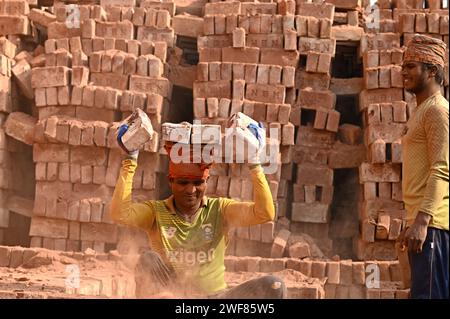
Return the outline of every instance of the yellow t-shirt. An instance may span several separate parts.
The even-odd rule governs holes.
[[[209,294],[217,292],[227,287],[224,278],[224,258],[227,241],[227,235],[230,228],[247,226],[259,224],[273,220],[275,215],[275,211],[271,192],[262,168],[258,166],[250,170],[254,191],[254,202],[244,202],[223,198],[203,198],[202,204],[191,223],[185,221],[175,211],[172,196],[165,200],[151,200],[139,203],[132,203],[132,188],[133,178],[137,165],[136,161],[129,159],[122,161],[122,166],[112,199],[110,211],[113,220],[122,224],[141,228],[146,231],[149,238],[151,248],[158,253],[175,270],[177,277],[188,290],[202,294]]]
[[[432,216],[429,226],[449,231],[449,106],[449,102],[438,91],[418,106],[407,123],[408,130],[402,141],[403,149],[403,161],[402,184],[403,198],[407,212],[407,226],[412,225],[419,210]]]

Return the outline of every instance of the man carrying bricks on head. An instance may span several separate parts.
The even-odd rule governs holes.
[[[446,46],[442,41],[422,35],[415,35],[407,45],[404,55],[403,70],[404,86],[407,91],[415,94],[417,102],[417,107],[407,123],[408,130],[403,138],[403,176],[402,185],[403,197],[407,213],[407,228],[401,235],[399,239],[401,246],[408,247],[411,272],[411,298],[449,298],[449,162],[449,103],[441,94],[441,87],[444,77],[444,65]]]
[[[164,200],[151,200],[139,203],[132,203],[132,184],[137,165],[138,151],[129,151],[123,145],[121,138],[127,127],[121,126],[118,135],[118,142],[127,155],[123,161],[119,177],[112,200],[111,211],[112,219],[119,223],[144,229],[149,237],[152,249],[141,254],[136,267],[136,298],[150,298],[165,292],[172,293],[176,296],[192,298],[197,297],[220,298],[268,298],[272,299],[285,298],[287,291],[282,280],[274,276],[266,276],[246,282],[228,290],[224,278],[225,267],[224,260],[228,231],[233,227],[249,226],[274,220],[275,210],[270,190],[261,165],[253,165],[250,169],[254,192],[254,202],[241,202],[225,198],[208,198],[204,196],[209,175],[209,165],[193,163],[176,163],[170,160],[168,178],[173,195]],[[166,147],[170,155],[170,148]]]

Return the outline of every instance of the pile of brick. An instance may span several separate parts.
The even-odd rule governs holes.
[[[267,175],[274,200],[278,217],[285,216],[289,210],[288,203],[289,183],[292,179],[293,164],[292,159],[292,146],[294,145],[295,127],[290,121],[291,106],[295,100],[295,67],[298,63],[297,37],[299,31],[295,29],[295,1],[283,1],[278,3],[226,2],[206,3],[202,35],[198,39],[199,63],[197,67],[197,79],[194,83],[194,117],[203,121],[222,124],[230,114],[240,111],[256,120],[264,123],[268,133],[276,131],[277,136],[268,134],[272,142],[279,145],[279,153],[276,157],[277,173]],[[212,178],[213,184],[217,178],[217,187],[213,186],[209,190],[212,194],[245,200],[252,199],[251,181],[245,178],[248,174],[246,166],[233,164],[218,166],[213,172],[218,176]],[[241,256],[269,247],[273,239],[273,223],[238,229],[236,233],[236,246],[230,245],[230,252]],[[262,246],[249,244],[248,239],[254,243],[261,242]]]
[[[9,213],[7,206],[8,189],[10,188],[11,176],[11,165],[10,152],[11,148],[7,140],[7,136],[5,132],[4,124],[8,115],[12,110],[11,96],[10,94],[12,86],[11,83],[11,67],[15,54],[16,46],[3,36],[0,39],[0,156],[0,236],[0,241],[2,241],[3,235],[3,228],[7,228],[9,225]]]

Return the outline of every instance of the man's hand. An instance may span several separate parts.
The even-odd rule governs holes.
[[[414,222],[409,228],[407,228],[403,236],[401,233],[400,246],[407,246],[408,250],[419,254],[422,250],[423,244],[426,239],[428,226],[431,219],[431,215],[419,211]]]
[[[122,137],[128,129],[129,128],[129,124],[122,124],[118,129],[117,138],[117,142],[120,147],[127,155],[136,160],[137,160],[138,154],[139,154],[139,150],[128,150],[124,145],[122,141]]]

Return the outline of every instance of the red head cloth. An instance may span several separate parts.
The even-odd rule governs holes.
[[[204,179],[206,180],[209,176],[209,169],[213,163],[174,163],[170,158],[171,151],[172,147],[172,143],[165,143],[164,146],[169,156],[169,171],[168,178],[180,178],[193,180]],[[191,147],[191,151],[190,158],[193,162],[192,149]]]
[[[419,62],[436,65],[440,65],[444,68],[445,61],[446,45],[443,41],[423,35],[415,34],[406,46],[406,50],[404,54],[404,61],[410,61]]]

